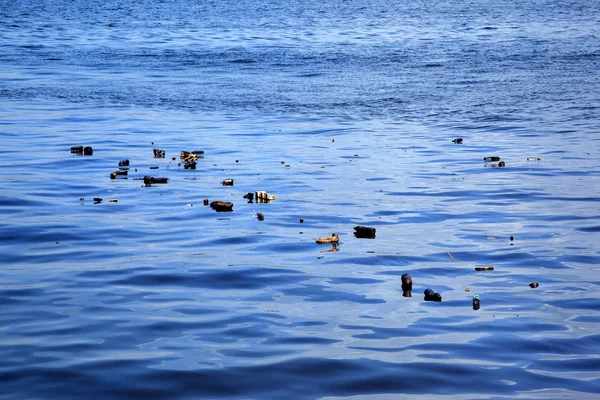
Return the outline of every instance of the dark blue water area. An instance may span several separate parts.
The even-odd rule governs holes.
[[[473,2],[375,1],[280,2],[268,1],[20,1],[0,1],[0,389],[0,399],[47,398],[367,399],[436,398],[446,399],[567,398],[590,399],[600,397],[600,135],[600,40],[600,7],[592,1]],[[185,169],[180,151],[205,150],[195,169]],[[249,202],[243,195],[263,190],[277,197],[269,203]],[[204,200],[233,202],[232,212],[215,212]],[[375,227],[376,238],[355,238],[354,226]],[[402,296],[401,275],[412,275],[412,297]],[[441,294],[442,302],[423,301],[427,287]],[[93,155],[71,154],[71,146],[93,146]],[[143,176],[169,178],[168,183],[145,186]],[[339,234],[339,245],[315,243],[333,233]],[[473,295],[480,295],[480,309],[473,310]],[[165,151],[165,158],[154,158],[154,147]]]

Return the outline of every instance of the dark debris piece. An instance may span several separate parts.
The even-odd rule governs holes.
[[[358,226],[354,227],[354,231],[355,230],[354,234],[356,238],[365,238],[374,239],[376,235],[376,229],[371,227],[361,226]]]
[[[126,176],[128,175],[128,171],[126,170],[121,170],[119,171],[115,171],[110,174],[110,178],[112,179],[116,179],[119,176]]]
[[[427,288],[424,292],[424,300],[427,301],[441,302],[442,298],[441,294],[437,293],[433,290],[429,288]]]
[[[529,283],[529,285],[531,288],[535,288],[539,287],[539,283],[537,282],[533,282]]]
[[[156,158],[165,158],[166,153],[165,152],[164,150],[160,150],[159,148],[154,148],[153,150],[155,159]]]
[[[215,211],[220,212],[228,212],[232,211],[233,203],[229,202],[222,201],[218,200],[220,201],[214,201],[210,203],[210,207],[214,209]]]
[[[125,166],[129,166],[130,165],[130,161],[128,160],[121,160],[120,162],[119,160],[118,166],[123,167]]]
[[[144,182],[145,186],[149,187],[150,186],[153,184],[164,184],[168,183],[169,178],[160,178],[149,176],[144,176]]]
[[[455,138],[457,139],[453,139],[452,142],[456,144],[462,144],[463,142],[463,138]]]

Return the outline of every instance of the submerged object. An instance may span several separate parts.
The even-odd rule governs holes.
[[[424,292],[424,301],[428,301],[441,302],[442,298],[441,294],[437,293],[433,290],[429,288],[426,288]]]
[[[318,238],[316,241],[317,244],[337,243],[339,242],[339,238],[337,234],[335,233],[333,233],[331,237],[322,238]]]
[[[354,231],[355,230],[354,234],[356,238],[365,238],[374,239],[376,235],[376,229],[371,227],[361,226],[358,226],[354,227]]]
[[[473,296],[473,310],[479,310],[480,308],[480,298],[478,294],[477,294]]]
[[[219,201],[214,201],[210,203],[210,207],[214,209],[215,211],[220,212],[228,212],[232,211],[233,204],[234,203],[217,200]]]
[[[407,273],[406,273],[401,276],[403,295],[405,297],[412,297],[411,290],[412,292],[412,277]]]

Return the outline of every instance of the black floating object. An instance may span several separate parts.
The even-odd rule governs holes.
[[[93,155],[93,148],[90,146],[86,146],[85,148],[84,146],[83,153],[85,155]]]
[[[224,186],[233,186],[234,184],[234,180],[232,179],[226,179],[220,183]]]
[[[93,198],[94,203],[97,204],[101,203],[104,200],[101,198]]]
[[[119,171],[115,171],[110,174],[110,178],[112,179],[116,179],[119,176],[126,176],[128,175],[128,171],[126,170],[121,170]]]
[[[197,165],[196,161],[189,161],[184,163],[184,169],[191,169],[195,170]]]
[[[159,148],[154,148],[153,150],[155,159],[156,158],[165,158],[166,153],[165,152],[164,150],[160,150]]]
[[[374,228],[362,226],[358,226],[354,227],[355,232],[354,233],[355,237],[360,238],[365,238],[374,239],[376,235],[376,229]]]
[[[539,287],[539,283],[537,282],[533,282],[529,283],[529,285],[531,288],[535,288]]]
[[[437,293],[428,287],[424,292],[424,300],[427,301],[441,302],[442,298],[441,294]]]
[[[168,183],[169,178],[158,178],[150,176],[144,176],[144,183],[147,187],[152,185],[153,184],[164,184]]]
[[[264,214],[260,213],[257,213],[257,218],[259,221],[263,221],[264,219]]]
[[[71,153],[75,154],[79,154],[79,155],[83,154],[84,149],[83,146],[74,146],[70,148],[71,152]]]
[[[500,161],[498,164],[498,167],[503,168],[501,167],[505,167],[505,163],[504,161]]]
[[[405,297],[412,297],[411,290],[412,292],[412,277],[408,274],[406,273],[401,276],[403,295]]]
[[[463,138],[455,138],[457,139],[453,139],[452,142],[456,144],[462,144],[463,142]]]
[[[490,156],[486,157],[483,157],[484,161],[500,161],[500,157],[496,156]]]
[[[125,166],[129,166],[130,164],[129,160],[121,160],[120,162],[119,160],[118,166],[122,167]]]
[[[479,310],[480,308],[480,298],[478,294],[477,294],[473,296],[473,310]]]

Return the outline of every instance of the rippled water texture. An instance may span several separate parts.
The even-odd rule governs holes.
[[[320,2],[207,2],[197,1],[11,2],[0,0],[0,390],[0,399],[35,398],[379,398],[595,398],[600,395],[600,187],[599,134],[600,9],[592,2],[424,2],[342,1]],[[205,150],[194,171],[182,168],[180,150]],[[277,196],[270,204],[248,203],[243,194],[262,189]],[[234,202],[233,212],[216,212],[202,203],[204,199]],[[413,277],[413,297],[403,297],[400,278],[406,272]],[[354,226],[376,227],[375,239],[354,238]],[[145,175],[170,178],[167,184],[144,187]],[[315,244],[316,238],[339,234],[339,246]],[[443,295],[442,303],[423,301],[426,287]],[[93,146],[91,157],[69,153],[74,145]],[[124,159],[130,160],[128,175],[110,179]],[[166,158],[153,158],[153,148],[165,150]],[[480,294],[481,309],[471,306],[474,294]],[[498,155],[506,166],[483,160]],[[475,271],[475,266],[494,266],[493,271]]]

